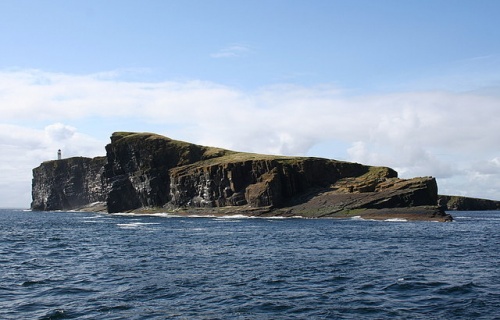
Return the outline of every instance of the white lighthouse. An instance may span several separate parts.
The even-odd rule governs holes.
[[[60,160],[61,160],[62,156],[61,149],[59,149],[57,153],[57,159]]]

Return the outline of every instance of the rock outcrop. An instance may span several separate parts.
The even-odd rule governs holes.
[[[393,169],[319,158],[274,156],[245,153],[187,143],[148,133],[131,133],[119,132],[112,135],[110,144],[106,145],[106,157],[94,158],[74,158],[45,162],[33,170],[33,210],[58,210],[77,209],[95,202],[103,202],[108,212],[156,210],[181,212],[228,213],[267,215],[322,217],[360,214],[366,211],[375,216],[384,213],[390,215],[412,212],[412,217],[444,219],[450,218],[437,208],[437,185],[434,178],[427,177],[404,180],[397,178],[397,173]]]
[[[500,201],[496,201],[492,200],[458,196],[439,195],[438,203],[444,210],[461,211],[466,211],[489,210],[500,210]]]

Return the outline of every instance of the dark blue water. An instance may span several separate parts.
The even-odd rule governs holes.
[[[89,213],[61,212],[46,213],[0,210],[0,319],[333,319],[500,319],[500,212],[455,212],[456,222],[451,223],[342,220],[211,218],[180,218],[160,216],[120,216]]]

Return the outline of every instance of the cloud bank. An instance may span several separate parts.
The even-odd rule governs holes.
[[[0,125],[0,144],[3,151],[0,159],[1,175],[1,192],[0,205],[7,206],[24,203],[27,207],[30,199],[31,169],[42,161],[55,158],[56,149],[63,149],[63,156],[88,156],[105,155],[104,146],[116,125],[123,124],[118,130],[126,131],[138,127],[177,139],[238,150],[264,153],[319,156],[396,168],[401,177],[436,176],[442,193],[500,199],[500,156],[498,146],[500,135],[498,128],[500,99],[498,95],[469,92],[429,91],[351,96],[332,85],[300,86],[287,84],[271,86],[248,92],[214,83],[201,81],[132,82],[120,80],[120,74],[71,75],[31,70],[0,71],[0,107],[2,118]]]

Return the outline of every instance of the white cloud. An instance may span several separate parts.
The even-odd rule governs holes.
[[[104,154],[104,141],[100,141],[87,135],[78,132],[73,128],[58,123],[48,126],[41,130],[24,126],[0,124],[0,147],[3,151],[0,155],[0,207],[28,207],[31,200],[31,189],[32,169],[38,166],[42,161],[57,159],[57,150],[62,148],[64,157],[83,156],[91,157]]]
[[[29,70],[0,72],[0,111],[2,115],[0,130],[2,180],[14,184],[21,180],[30,188],[31,169],[44,160],[55,158],[57,149],[62,149],[64,156],[82,155],[86,156],[105,155],[104,147],[112,130],[130,130],[129,126],[117,127],[120,123],[137,125],[175,139],[245,151],[315,156],[307,152],[317,145],[347,145],[344,160],[394,167],[404,177],[430,175],[437,176],[441,192],[458,193],[500,199],[500,181],[498,145],[500,134],[498,129],[500,98],[496,95],[444,92],[412,92],[355,97],[347,96],[335,86],[325,85],[308,87],[287,85],[267,87],[250,93],[214,83],[199,81],[146,83],[123,81],[109,73],[105,78],[100,75],[71,75]]]
[[[216,52],[210,55],[213,58],[230,58],[239,57],[243,56],[247,54],[251,51],[249,47],[247,45],[239,44],[234,44],[223,48]]]
[[[45,128],[45,132],[50,139],[54,141],[63,141],[67,140],[71,138],[75,135],[76,131],[76,128],[60,123],[56,123],[51,125],[50,125]]]

